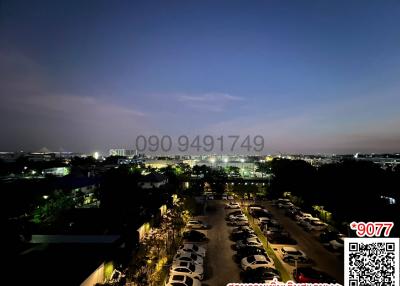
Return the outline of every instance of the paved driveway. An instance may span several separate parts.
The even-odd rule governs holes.
[[[205,280],[203,281],[203,285],[216,286],[224,286],[228,283],[233,282],[240,282],[239,273],[240,275],[240,269],[237,264],[233,260],[233,256],[235,253],[231,248],[232,242],[229,238],[229,228],[226,224],[225,217],[226,213],[224,207],[224,201],[218,200],[208,201],[208,205],[205,218],[203,219],[212,227],[207,231],[207,235],[210,240],[207,245],[208,251],[207,255],[206,276]]]

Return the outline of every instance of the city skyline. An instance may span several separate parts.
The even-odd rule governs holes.
[[[1,151],[36,150],[45,147],[53,151],[62,150],[89,153],[116,148],[132,148],[138,135],[167,135],[175,137],[186,135],[192,138],[197,135],[263,135],[265,140],[264,153],[398,153],[400,149],[400,79],[400,39],[398,31],[400,24],[400,3],[396,1],[236,1],[209,1],[193,2],[173,1],[119,2],[99,1],[55,3],[51,2],[3,1],[0,7],[0,117],[2,132]]]

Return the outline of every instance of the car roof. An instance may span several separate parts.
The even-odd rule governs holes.
[[[296,252],[299,250],[294,247],[283,247],[282,249],[287,252]]]
[[[266,257],[263,255],[253,255],[256,260],[261,261],[267,261]]]
[[[175,267],[188,267],[191,263],[187,261],[179,261],[178,263],[173,266]]]
[[[176,281],[180,282],[185,281],[186,276],[184,275],[172,275],[171,279],[172,281]]]

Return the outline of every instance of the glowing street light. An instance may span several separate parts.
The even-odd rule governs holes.
[[[99,153],[98,152],[94,152],[93,156],[95,160],[98,160],[99,158]]]

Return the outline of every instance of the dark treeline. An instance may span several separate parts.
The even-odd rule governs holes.
[[[361,221],[391,221],[398,220],[400,216],[400,167],[383,170],[379,165],[372,162],[359,160],[346,160],[340,163],[331,164],[327,164],[317,168],[302,160],[296,160],[276,159],[271,162],[271,166],[274,178],[271,182],[270,194],[274,197],[278,197],[282,196],[284,192],[291,192],[291,194],[302,199],[304,208],[310,210],[313,205],[322,205],[327,210],[332,212],[334,220],[342,222]],[[391,205],[382,196],[395,198],[397,203]]]

